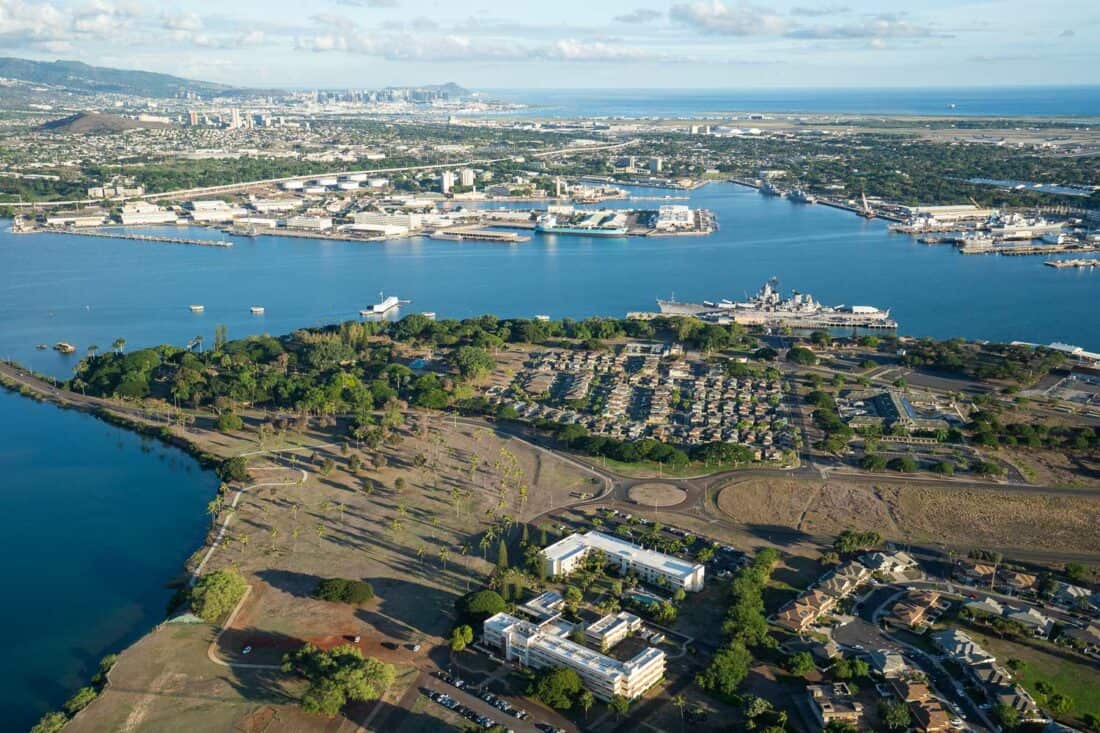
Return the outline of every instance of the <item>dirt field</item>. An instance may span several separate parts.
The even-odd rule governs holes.
[[[496,543],[478,543],[486,528],[506,515],[520,521],[574,500],[577,492],[597,493],[602,487],[587,473],[547,453],[486,429],[411,412],[392,440],[373,450],[330,444],[332,427],[267,439],[261,450],[254,433],[229,436],[206,432],[190,434],[206,449],[224,455],[264,450],[250,461],[255,483],[268,484],[245,492],[230,519],[225,540],[212,555],[205,572],[233,565],[246,575],[253,591],[217,645],[217,656],[226,662],[279,665],[283,654],[307,641],[330,647],[358,635],[363,653],[404,666],[429,664],[426,656],[451,629],[453,601],[470,588],[481,586],[496,557]],[[216,665],[205,656],[214,633],[210,627],[167,625],[124,652],[108,691],[80,716],[76,730],[338,730],[339,724],[299,714],[279,672],[238,670]],[[343,577],[370,581],[377,598],[359,607],[315,601],[309,596],[322,577]],[[415,713],[425,729],[444,728],[445,709],[431,704]],[[214,521],[220,525],[229,512],[223,508]],[[415,643],[423,643],[420,653],[410,651]],[[354,470],[353,454],[363,466]]]
[[[888,539],[954,546],[984,547],[1100,555],[1100,539],[1093,530],[1100,519],[1100,498],[1000,492],[993,490],[944,489],[887,482],[874,486],[846,484],[841,480],[806,482],[790,480],[755,480],[730,484],[717,497],[718,508],[733,521],[752,527],[824,537],[833,536],[848,528],[875,530]]]

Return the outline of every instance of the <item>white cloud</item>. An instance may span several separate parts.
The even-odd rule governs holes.
[[[203,20],[195,13],[189,12],[173,15],[167,15],[163,16],[162,21],[163,27],[168,30],[191,31],[195,31],[200,30],[203,26]]]
[[[800,6],[793,7],[790,12],[790,15],[810,17],[822,17],[847,13],[850,9],[846,6],[831,5],[829,6],[808,7]]]
[[[736,36],[780,35],[786,31],[790,25],[789,21],[769,9],[742,3],[731,5],[727,5],[719,0],[673,5],[669,12],[670,18],[684,25],[708,34]]]
[[[116,38],[133,26],[134,22],[141,14],[141,7],[129,2],[112,3],[100,0],[74,8],[60,8],[50,3],[34,3],[23,0],[0,0],[0,46],[11,48],[23,47],[48,51],[69,50],[75,41],[90,39],[105,39]]]
[[[634,24],[643,24],[651,22],[661,18],[663,14],[659,11],[645,8],[639,8],[628,13],[617,16],[613,19],[619,23]]]
[[[382,36],[357,29],[345,30],[332,27],[320,33],[300,36],[295,40],[298,49],[320,52],[344,52],[380,57],[390,61],[446,62],[510,62],[543,61],[593,63],[664,61],[679,61],[683,59],[637,47],[604,42],[573,39],[561,39],[545,44],[528,44],[506,39],[487,39],[458,34],[451,34],[439,36],[403,35]]]

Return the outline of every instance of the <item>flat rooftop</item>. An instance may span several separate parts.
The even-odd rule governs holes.
[[[595,531],[569,535],[544,549],[545,556],[553,560],[566,560],[580,553],[586,552],[590,549],[598,549],[608,557],[624,558],[635,564],[653,569],[672,576],[685,577],[703,566],[668,555],[643,548],[621,539]]]
[[[484,621],[486,629],[493,628],[499,631],[518,633],[529,641],[530,645],[567,663],[575,669],[582,669],[611,680],[620,675],[627,675],[653,661],[665,657],[664,652],[654,647],[648,647],[632,658],[624,662],[579,644],[564,636],[542,630],[532,624],[502,612]]]

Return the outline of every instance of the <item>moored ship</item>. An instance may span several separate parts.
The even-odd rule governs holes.
[[[627,226],[609,225],[602,223],[589,223],[593,217],[588,217],[578,223],[562,223],[555,214],[546,214],[536,219],[535,231],[540,233],[597,237],[621,237],[627,234]]]
[[[792,190],[788,197],[793,202],[807,204],[817,204],[817,197],[801,188],[797,188]]]
[[[898,324],[889,317],[891,312],[872,306],[825,306],[815,300],[812,295],[796,291],[788,298],[781,297],[777,279],[773,278],[766,283],[756,295],[743,302],[723,300],[717,302],[707,301],[699,304],[657,299],[661,314],[699,317],[705,320],[730,321],[747,325],[761,325],[769,327],[811,328],[865,328],[896,329]]]

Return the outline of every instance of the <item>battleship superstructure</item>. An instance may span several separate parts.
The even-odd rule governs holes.
[[[898,324],[889,318],[890,311],[871,306],[825,306],[815,300],[812,295],[796,291],[788,298],[783,298],[779,290],[777,278],[771,278],[756,295],[743,302],[723,300],[717,302],[705,301],[700,304],[658,299],[661,315],[692,316],[714,321],[730,321],[747,325],[760,325],[770,327],[810,328],[867,328],[896,329]]]

